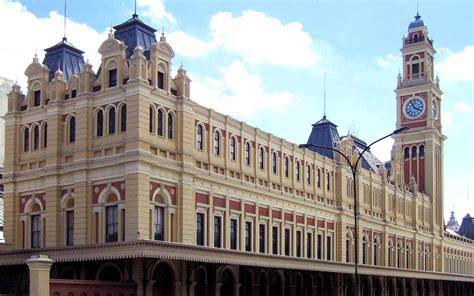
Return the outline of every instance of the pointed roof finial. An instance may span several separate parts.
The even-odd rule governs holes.
[[[138,18],[137,11],[137,0],[135,0],[134,5],[134,14],[131,16],[134,18]]]
[[[161,42],[165,42],[166,40],[164,29],[164,25],[162,28],[162,31],[160,39]]]
[[[66,41],[67,40],[66,35],[66,27],[67,11],[67,0],[64,0],[64,25],[63,23],[64,27],[64,32],[63,41]]]
[[[323,118],[326,118],[326,72],[324,72],[324,79],[323,96]]]

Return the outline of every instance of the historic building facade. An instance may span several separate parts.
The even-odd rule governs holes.
[[[5,193],[5,244],[0,255],[0,293],[27,291],[30,277],[38,272],[30,262],[30,271],[24,261],[36,254],[48,255],[53,261],[49,286],[53,295],[185,295],[352,295],[355,283],[353,274],[355,255],[360,263],[361,285],[364,295],[471,295],[474,290],[474,241],[445,232],[443,224],[443,136],[440,123],[441,91],[433,73],[434,49],[426,27],[418,14],[411,24],[402,45],[403,73],[399,75],[396,93],[397,127],[409,126],[411,130],[395,136],[391,163],[384,164],[368,153],[358,169],[358,177],[354,181],[348,163],[336,155],[306,149],[191,101],[191,80],[181,66],[173,78],[170,71],[174,51],[163,34],[157,41],[154,30],[135,16],[116,27],[98,49],[103,58],[97,74],[83,58],[83,52],[64,40],[47,50],[42,64],[36,56],[26,70],[28,89],[24,95],[16,83],[8,96],[4,181]],[[354,136],[338,137],[336,125],[325,118],[314,124],[309,143],[332,145],[352,159],[367,145]],[[354,254],[353,181],[360,199],[359,254]]]

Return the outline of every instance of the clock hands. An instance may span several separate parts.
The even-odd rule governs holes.
[[[414,101],[412,101],[408,104],[410,105],[415,109],[421,112],[423,109],[421,107],[417,107],[414,103]]]

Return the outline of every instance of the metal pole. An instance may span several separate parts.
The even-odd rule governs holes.
[[[391,133],[373,142],[366,146],[364,150],[362,151],[354,164],[353,165],[351,161],[345,154],[338,150],[332,147],[328,147],[320,145],[312,144],[303,144],[298,146],[301,148],[306,148],[313,147],[326,149],[331,150],[341,155],[348,163],[351,169],[352,174],[353,178],[354,202],[354,207],[353,211],[354,219],[354,238],[355,242],[354,249],[355,254],[354,255],[354,273],[356,285],[355,290],[355,296],[360,296],[360,280],[358,272],[359,239],[358,232],[358,222],[360,214],[359,211],[359,206],[357,196],[356,175],[359,162],[363,155],[371,146],[380,141],[393,135],[401,133],[409,129],[406,125],[404,127],[397,129]]]

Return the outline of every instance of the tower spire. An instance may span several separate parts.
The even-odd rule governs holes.
[[[324,80],[323,91],[323,118],[326,118],[326,72],[324,72],[324,78],[323,82]]]
[[[66,27],[67,11],[67,0],[64,0],[64,25],[63,23],[64,27],[64,33],[63,40],[65,41],[67,40],[66,35]]]
[[[138,17],[137,12],[137,0],[135,0],[134,3],[134,11],[133,18],[137,18]]]

